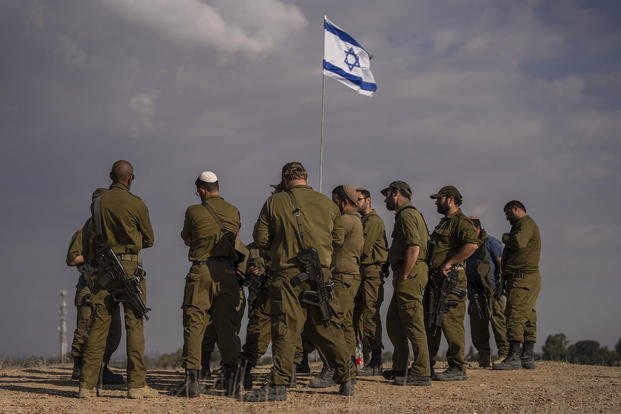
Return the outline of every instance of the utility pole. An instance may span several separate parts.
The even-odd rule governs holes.
[[[58,329],[59,331],[59,338],[60,352],[59,359],[61,363],[67,363],[67,350],[68,346],[67,339],[67,330],[66,315],[67,317],[66,301],[65,299],[67,292],[66,290],[60,290],[61,301],[60,310],[60,325]]]

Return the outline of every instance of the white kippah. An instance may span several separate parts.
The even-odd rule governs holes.
[[[199,180],[206,183],[214,183],[218,181],[216,174],[211,171],[204,171],[199,175],[198,180]]]

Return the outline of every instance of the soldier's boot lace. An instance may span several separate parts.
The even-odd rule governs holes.
[[[468,379],[464,368],[456,367],[458,366],[450,366],[443,372],[436,374],[434,379],[440,381],[462,381]]]
[[[199,370],[186,370],[186,374],[185,379],[181,384],[177,385],[173,391],[172,390],[172,395],[181,397],[192,398],[199,397],[201,393],[206,393],[206,387],[199,382]]]
[[[244,401],[251,402],[283,401],[287,399],[287,388],[283,385],[276,385],[264,384],[261,388],[255,389],[249,392],[244,395]]]

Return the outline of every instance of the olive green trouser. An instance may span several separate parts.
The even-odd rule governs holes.
[[[205,361],[210,358],[214,350],[218,338],[215,324],[211,318],[208,313],[209,319],[207,325],[205,329],[201,346],[201,362]],[[239,288],[240,301],[238,319],[239,317],[239,326],[241,326],[241,322],[246,305],[246,300],[244,292],[242,288]]]
[[[431,374],[428,342],[425,327],[423,301],[424,293],[428,280],[427,264],[418,261],[407,280],[393,280],[394,293],[389,306],[386,319],[387,332],[394,347],[393,357],[392,355],[393,370],[401,371],[406,369],[409,355],[409,349],[408,340],[412,347],[414,359],[411,365],[410,374],[429,377]]]
[[[382,324],[381,320],[380,309],[384,299],[383,277],[380,273],[381,265],[368,265],[366,266],[361,266],[361,284],[355,301],[354,316],[354,328],[357,336],[362,339],[363,351],[363,355],[369,355],[371,351],[383,349],[382,338]]]
[[[509,288],[505,313],[506,315],[507,333],[509,341],[522,342],[536,342],[536,331],[537,315],[535,307],[541,286],[541,277],[539,272],[516,276],[514,275],[508,275]]]
[[[488,318],[480,318],[471,302],[468,307],[468,311],[470,318],[470,326],[472,341],[479,354],[480,359],[492,356],[489,341],[490,336],[489,329],[489,325],[491,324],[494,337],[499,357],[505,357],[508,353],[509,344],[508,344],[506,327],[504,298],[496,299],[493,294],[487,294]]]
[[[350,357],[355,356],[355,351],[357,339],[353,320],[354,304],[361,282],[361,278],[359,274],[355,275],[343,273],[333,273],[333,278],[335,285],[335,298],[338,303],[340,311],[338,315],[342,330],[344,334],[346,344]]]
[[[119,312],[119,303],[114,301],[111,292],[122,289],[122,284],[112,279],[105,288],[96,283],[91,297],[93,308],[91,327],[83,354],[83,364],[80,379],[80,386],[87,389],[93,389],[97,383],[111,324],[114,314]],[[145,345],[144,334],[144,320],[137,315],[132,305],[123,301],[124,318],[126,333],[127,377],[128,388],[140,388],[145,386],[146,370],[143,357]],[[137,262],[121,261],[128,275],[134,275],[137,267]],[[140,285],[142,293],[142,300],[146,303],[146,284],[144,279]]]
[[[76,292],[74,302],[75,303],[77,316],[71,350],[72,359],[81,358],[83,353],[88,336],[92,318],[91,290],[81,276],[76,287]],[[103,360],[107,364],[111,356],[117,349],[121,339],[121,328],[120,309],[117,307],[117,311],[113,314],[106,343]]]
[[[246,331],[246,339],[242,349],[241,358],[254,367],[258,361],[266,351],[271,341],[271,319],[270,314],[271,310],[269,298],[269,289],[262,289],[256,297],[254,307],[249,314],[248,323]]]
[[[457,305],[449,307],[442,317],[441,326],[434,334],[428,330],[427,334],[430,358],[433,361],[438,352],[443,332],[448,344],[446,358],[449,365],[465,370],[465,362],[464,358],[465,346],[465,336],[464,321],[466,309],[466,297],[460,298],[455,294],[451,293],[447,296],[449,301],[454,301]],[[456,288],[466,291],[467,283],[465,272],[463,268],[458,268],[458,278]],[[437,292],[442,284],[444,277],[437,272],[431,276],[438,288]],[[439,293],[435,293],[437,298]],[[426,322],[428,317],[426,314]]]
[[[205,330],[210,320],[214,323],[222,364],[229,366],[237,366],[241,348],[239,337],[240,320],[239,316],[242,303],[240,299],[240,288],[234,273],[233,264],[227,261],[210,260],[205,263],[193,264],[186,278],[182,308],[183,312],[183,320],[184,342],[182,358],[184,369],[189,370],[201,370],[201,349]]]
[[[346,382],[354,377],[355,373],[350,366],[350,357],[341,326],[341,321],[336,315],[340,314],[338,301],[332,300],[329,304],[335,316],[325,323],[322,322],[321,314],[318,307],[302,302],[302,293],[306,290],[312,290],[309,280],[292,285],[291,280],[295,275],[301,273],[301,269],[288,269],[275,274],[270,287],[272,342],[272,346],[274,363],[271,374],[271,385],[288,385],[293,372],[294,358],[305,323],[309,331],[308,335],[313,344],[321,344],[328,365],[335,368],[334,380],[338,383]],[[330,273],[327,268],[322,270],[327,281],[330,277]]]

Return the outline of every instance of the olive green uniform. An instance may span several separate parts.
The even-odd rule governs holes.
[[[74,303],[76,310],[76,326],[71,348],[71,355],[74,360],[81,359],[90,328],[92,317],[91,286],[96,275],[96,269],[90,267],[88,263],[92,257],[94,246],[95,231],[92,225],[92,220],[89,218],[80,230],[76,231],[72,237],[68,250],[66,261],[68,264],[78,256],[83,255],[85,263],[79,266],[80,276],[76,288]],[[106,342],[106,346],[103,361],[108,363],[112,354],[117,350],[121,337],[121,329],[120,308],[112,316],[110,328]]]
[[[384,298],[383,277],[381,269],[388,257],[388,250],[384,223],[380,216],[374,210],[363,216],[361,221],[363,226],[364,242],[361,259],[361,285],[356,298],[356,304],[354,312],[354,323],[358,336],[362,338],[363,352],[367,356],[372,350],[383,350],[382,337],[382,327],[380,309]]]
[[[430,278],[435,286],[441,286],[444,278],[438,269],[446,260],[456,254],[464,244],[479,244],[473,223],[459,210],[453,214],[443,217],[435,228],[431,236],[434,246],[430,262]],[[465,370],[465,363],[464,359],[465,343],[464,320],[466,309],[466,299],[451,292],[448,296],[448,301],[453,301],[457,304],[448,308],[442,319],[442,331],[448,343],[448,348],[446,356],[449,366]],[[434,336],[428,331],[429,352],[431,359],[434,359],[439,349],[442,333],[438,330]],[[457,288],[466,291],[467,285],[467,280],[463,263],[455,267],[458,273]]]
[[[499,357],[503,358],[507,356],[509,346],[506,331],[505,308],[503,296],[496,298],[492,284],[492,268],[489,263],[487,242],[488,244],[488,237],[485,231],[481,230],[479,237],[480,241],[478,250],[469,259],[475,259],[477,268],[473,268],[474,275],[467,269],[467,276],[469,287],[469,299],[468,312],[470,319],[470,328],[472,341],[479,354],[479,361],[489,365],[491,355],[489,325],[491,324]],[[482,296],[484,300],[478,302],[487,307],[482,309],[483,315],[480,315],[471,296],[474,292]]]
[[[247,275],[247,278],[251,278],[248,283],[249,292],[248,323],[246,331],[246,339],[242,349],[242,359],[254,366],[266,351],[271,341],[270,307],[269,300],[270,271],[266,265],[266,261],[262,254],[261,250],[256,247],[256,244],[251,243],[249,258],[258,269],[261,276]]]
[[[154,235],[146,205],[140,198],[132,194],[126,186],[120,183],[113,183],[108,190],[100,196],[100,214],[103,244],[115,252],[126,271],[131,278],[142,263],[138,255],[143,248],[151,247],[154,243]],[[118,311],[118,303],[113,300],[111,292],[122,289],[122,284],[115,280],[108,281],[100,270],[92,291],[93,317],[90,331],[83,357],[83,364],[80,381],[81,388],[92,389],[96,384],[113,315]],[[136,312],[130,303],[123,302],[123,307],[126,332],[127,374],[128,389],[145,387],[146,370],[143,357],[144,353],[144,321]],[[146,280],[141,281],[142,300],[146,303]]]
[[[429,377],[431,375],[430,368],[429,350],[425,328],[423,303],[424,291],[428,281],[428,268],[426,263],[429,234],[423,216],[408,202],[396,211],[389,257],[390,264],[393,271],[393,296],[388,309],[386,326],[389,337],[394,346],[393,359],[393,371],[406,371],[409,353],[408,340],[411,344],[414,358],[410,370],[410,374]],[[419,246],[420,250],[415,264],[410,271],[406,280],[396,280],[394,276],[400,272],[404,262],[406,249],[411,246]]]
[[[265,202],[253,231],[254,240],[259,248],[269,250],[273,276],[270,288],[272,335],[272,344],[274,363],[270,381],[272,385],[288,385],[293,371],[295,348],[308,317],[310,322],[312,342],[322,344],[328,364],[335,369],[335,381],[340,384],[348,381],[354,374],[350,367],[350,359],[339,319],[335,316],[326,324],[322,323],[318,307],[301,302],[302,291],[316,288],[308,282],[292,283],[291,279],[304,271],[295,258],[302,249],[312,247],[317,249],[326,282],[331,278],[329,268],[332,258],[333,248],[342,245],[344,240],[344,232],[340,211],[330,199],[306,186],[293,186],[290,191],[295,197],[299,210],[299,217],[304,234],[304,245],[302,245],[292,201],[287,192],[274,194]],[[331,306],[337,315],[339,311],[337,301],[331,301]]]
[[[539,271],[539,264],[541,248],[540,232],[537,225],[531,217],[527,215],[517,221],[512,227],[510,233],[503,235],[503,240],[505,244],[504,257],[504,273],[507,279],[508,287],[506,313],[508,340],[514,342],[536,342],[536,329],[537,315],[535,307],[537,298],[541,287],[541,277]]]
[[[335,297],[339,304],[341,324],[347,346],[348,351],[351,357],[355,356],[356,338],[353,322],[354,301],[360,286],[360,260],[364,243],[363,226],[358,212],[347,212],[342,215],[342,222],[345,232],[344,241],[342,245],[334,250],[332,262],[332,277],[335,283]],[[322,347],[320,342],[317,346]]]
[[[193,263],[186,278],[182,308],[184,333],[183,364],[186,370],[201,370],[201,348],[205,330],[211,317],[215,326],[218,347],[220,351],[223,365],[233,367],[237,366],[241,348],[239,337],[241,300],[240,287],[235,273],[234,262],[236,258],[235,247],[235,239],[240,227],[240,218],[238,209],[218,195],[206,196],[203,204],[193,205],[186,210],[184,224],[181,235],[184,240],[190,239],[188,259]],[[204,204],[209,204],[222,223],[223,230]]]

